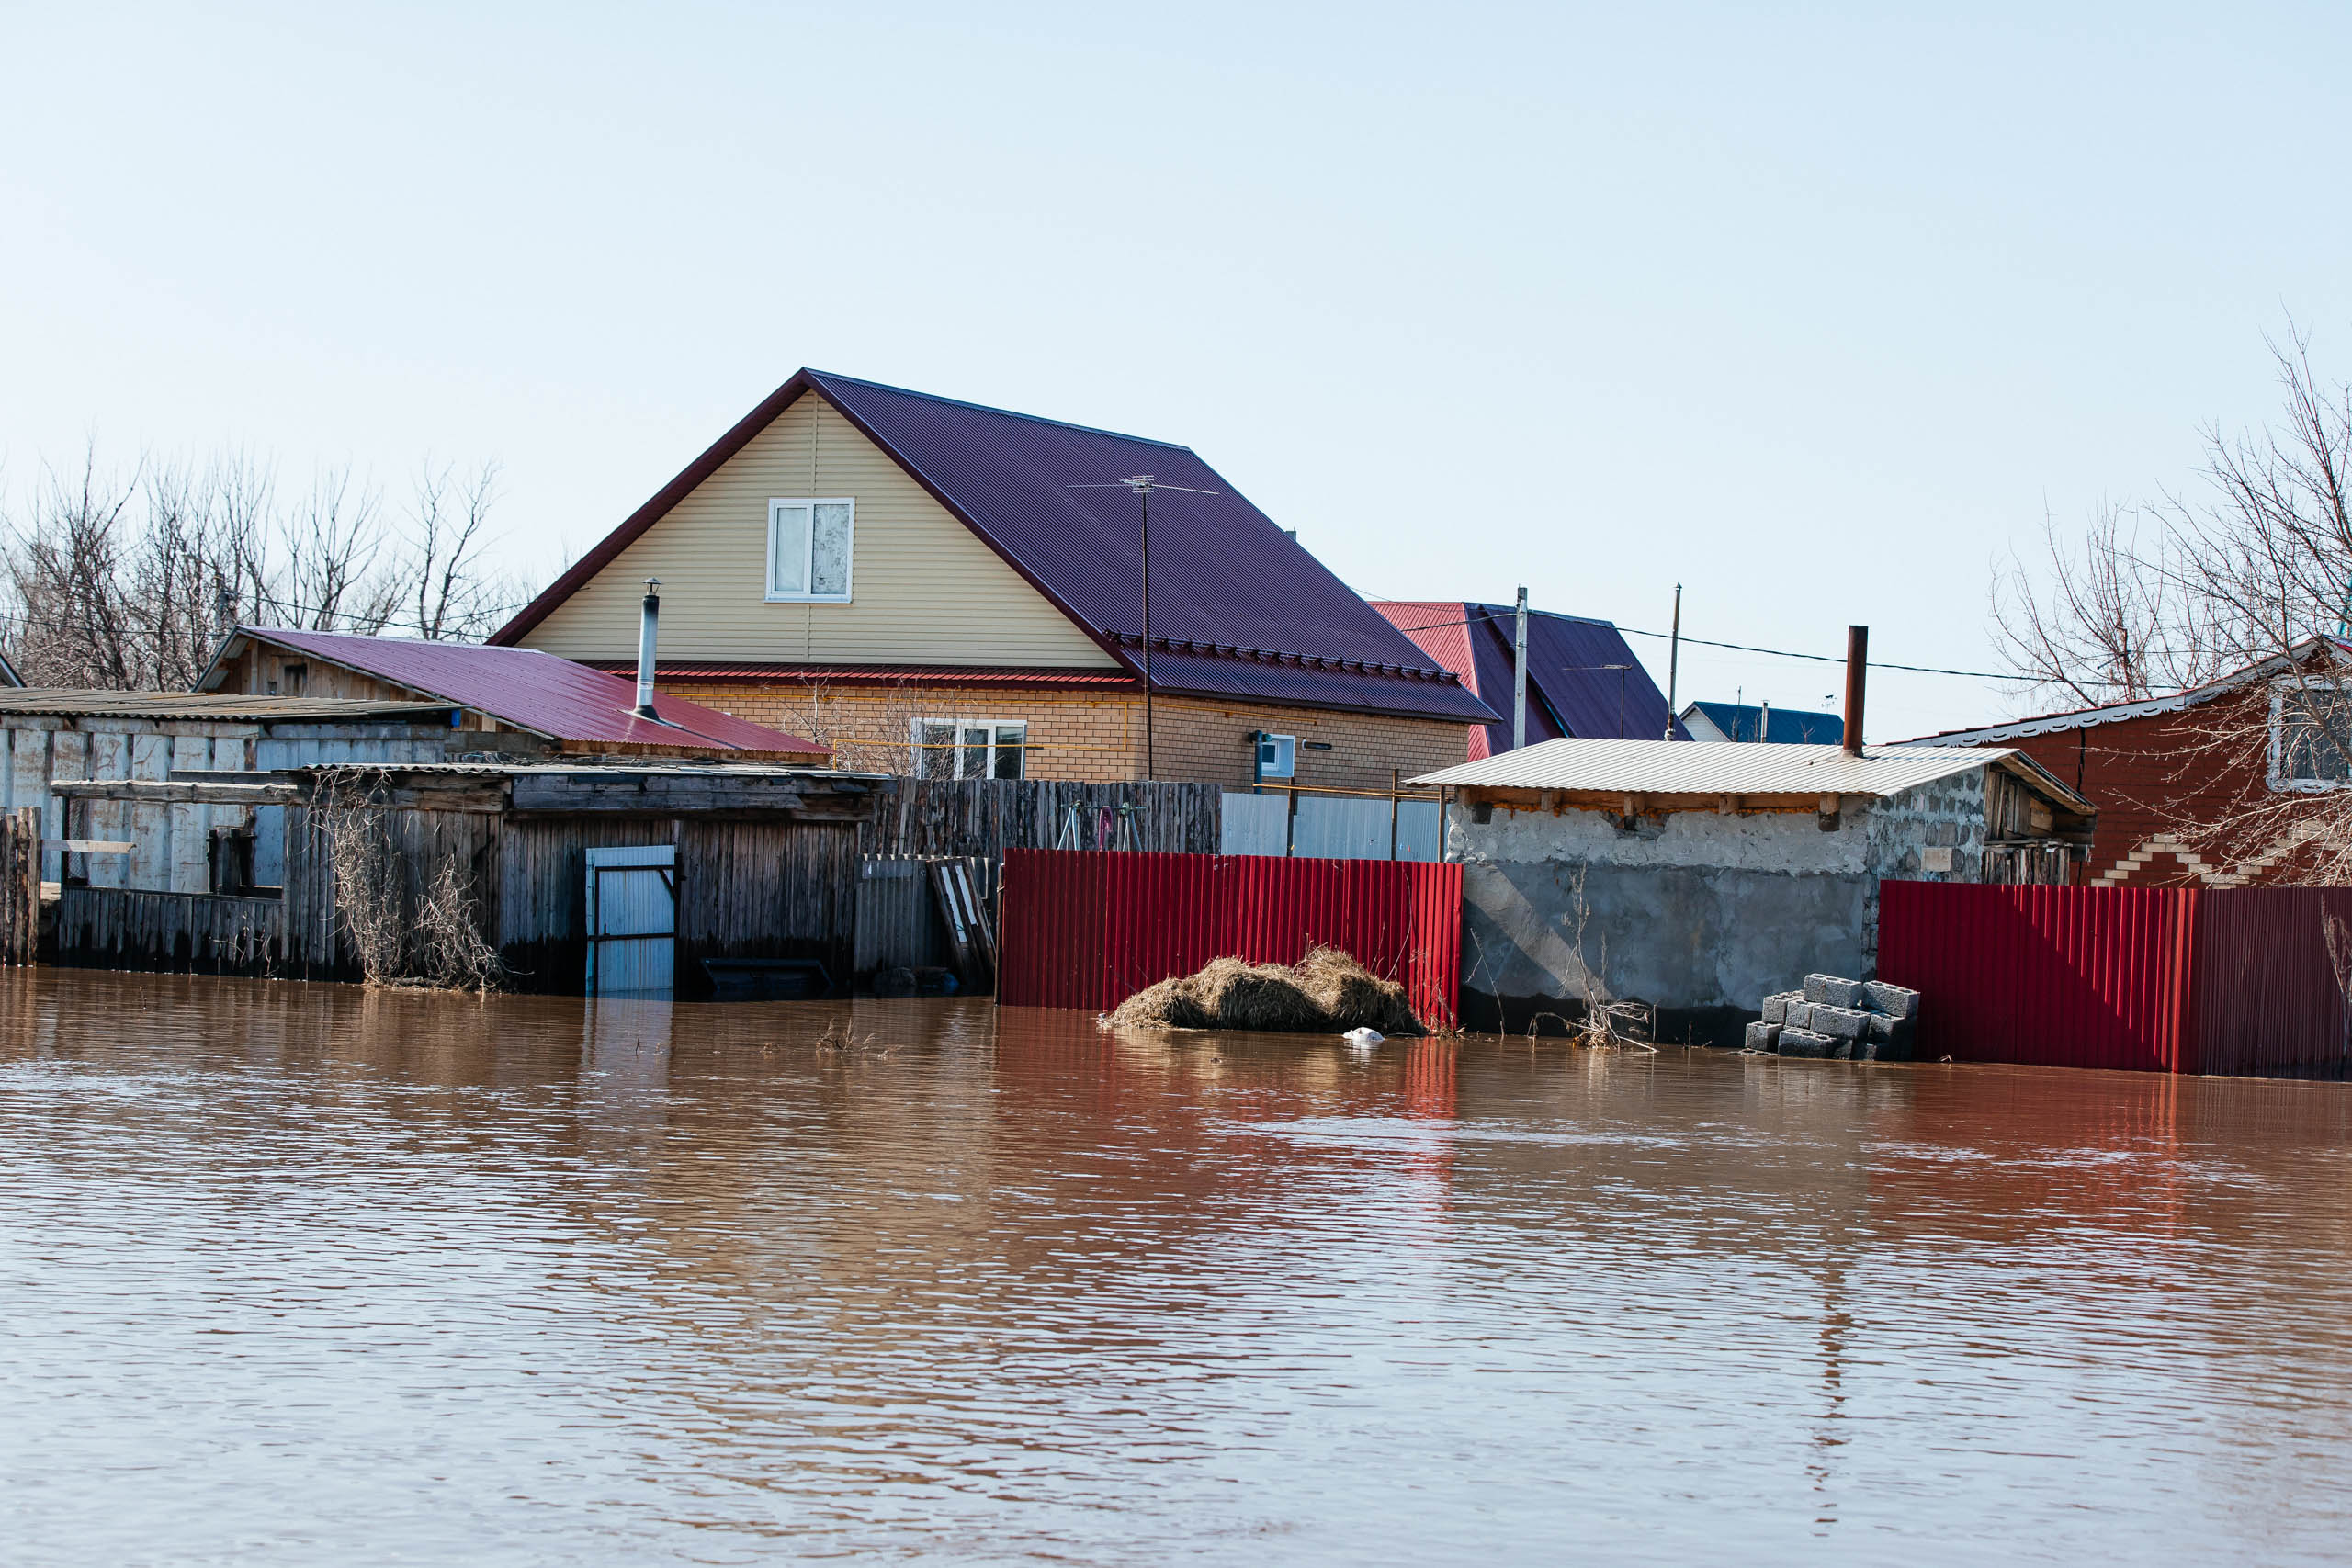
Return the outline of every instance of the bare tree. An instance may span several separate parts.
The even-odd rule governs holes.
[[[492,576],[486,565],[498,468],[487,463],[463,483],[427,465],[403,525],[387,519],[379,493],[346,467],[322,470],[290,504],[280,504],[274,473],[240,451],[197,465],[143,458],[125,472],[107,468],[91,446],[74,470],[45,468],[26,513],[0,516],[0,637],[21,673],[35,684],[187,689],[202,675],[228,626],[239,622],[371,634],[390,631],[437,639],[482,637],[526,595],[519,581]]]
[[[2352,645],[2344,640],[2352,622],[2352,383],[2324,380],[2310,362],[2310,333],[2290,321],[2283,337],[2267,341],[2282,397],[2278,416],[2251,433],[2207,426],[2198,484],[2186,493],[2167,493],[2127,522],[2118,509],[2105,508],[2073,547],[2050,536],[2050,584],[2038,592],[2013,563],[1995,590],[1995,635],[2024,685],[2087,705],[2164,694],[2237,671],[2250,674],[2243,693],[2186,710],[2183,739],[2169,760],[2175,784],[2201,785],[2194,812],[2176,807],[2175,833],[2230,875],[2319,882],[2352,882]],[[2251,781],[2217,791],[2212,780]],[[2141,523],[2155,535],[2143,549]]]
[[[2068,540],[2052,519],[2045,519],[2040,570],[2030,570],[2014,556],[1997,571],[1992,592],[1992,623],[1996,646],[2037,705],[2058,701],[2084,707],[2140,699],[2203,683],[2224,671],[2228,662],[2205,618],[2200,597],[2186,586],[2165,552],[2170,537],[2162,525],[2109,501],[2099,504],[2081,536]],[[2140,525],[2145,521],[2154,537],[2153,551],[2143,549]]]
[[[460,482],[447,464],[436,469],[429,462],[420,471],[414,486],[410,538],[412,558],[401,573],[412,582],[411,625],[418,637],[430,640],[480,638],[494,629],[511,609],[516,585],[484,574],[483,553],[490,543],[489,514],[496,498],[500,465],[488,461]]]

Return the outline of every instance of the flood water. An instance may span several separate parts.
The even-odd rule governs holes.
[[[1363,1058],[1323,1040],[1098,1034],[1090,1019],[949,1001],[702,1006],[371,994],[342,987],[0,971],[0,1559],[14,1563],[751,1562],[818,1558],[1067,1563],[2323,1562],[2352,1553],[2352,1091],[2344,1087],[1950,1066],[1861,1066],[1676,1050],[1633,1055],[1496,1041],[1390,1044]]]

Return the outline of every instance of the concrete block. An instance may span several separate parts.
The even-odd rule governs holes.
[[[1920,993],[1906,987],[1876,981],[1863,985],[1864,1005],[1871,1010],[1895,1019],[1913,1020],[1918,1016]]]
[[[1775,994],[1765,997],[1762,1000],[1762,1021],[1776,1026],[1786,1022],[1787,994]]]
[[[1788,1028],[1811,1029],[1810,1005],[1801,1000],[1786,1000],[1784,1004],[1782,1023]]]
[[[1823,974],[1808,974],[1804,980],[1804,998],[1808,1003],[1826,1004],[1844,1008],[1858,1008],[1862,1004],[1863,983]]]
[[[1832,1060],[1849,1060],[1854,1058],[1858,1049],[1867,1049],[1855,1040],[1834,1040],[1827,1055]]]
[[[1917,1026],[1914,1021],[1906,1018],[1898,1018],[1874,1013],[1870,1015],[1866,1038],[1875,1043],[1899,1044],[1907,1051],[1916,1033]]]
[[[1858,1010],[1839,1006],[1815,1005],[1809,1008],[1810,1021],[1809,1026],[1813,1031],[1835,1039],[1849,1042],[1862,1038],[1868,1030],[1871,1015]]]
[[[1790,1057],[1826,1058],[1838,1043],[1826,1036],[1807,1030],[1785,1028],[1781,1032],[1778,1043],[1779,1055]]]
[[[1757,1021],[1747,1024],[1745,1033],[1745,1046],[1747,1051],[1768,1053],[1777,1050],[1778,1038],[1781,1032],[1780,1025],[1766,1021]]]
[[[1884,1041],[1868,1040],[1859,1043],[1858,1059],[1883,1062],[1907,1062],[1914,1059],[1911,1044],[1907,1039],[1899,1043]]]

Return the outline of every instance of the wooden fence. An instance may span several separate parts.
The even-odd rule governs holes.
[[[1171,853],[1216,853],[1220,848],[1222,788],[1216,784],[1185,783],[1091,784],[1046,780],[939,780],[894,777],[881,790],[875,819],[865,831],[864,852],[885,857],[972,856],[998,864],[1008,849],[1126,849]]]
[[[270,976],[287,972],[285,905],[278,898],[238,897],[68,886],[62,888],[56,937],[60,962],[77,966],[223,975]]]
[[[40,899],[40,810],[37,807],[24,807],[0,813],[0,965],[23,965],[33,962],[38,942]]]

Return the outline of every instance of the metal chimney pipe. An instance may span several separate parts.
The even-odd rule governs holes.
[[[1527,665],[1528,597],[1526,587],[1518,588],[1516,606],[1513,719],[1512,747],[1515,750],[1526,745],[1526,696]]]
[[[1846,676],[1843,750],[1848,756],[1862,756],[1868,634],[1868,626],[1849,626]]]
[[[654,689],[659,605],[659,578],[644,579],[647,590],[643,599],[639,661],[636,715],[646,719],[659,719],[654,705]]]

